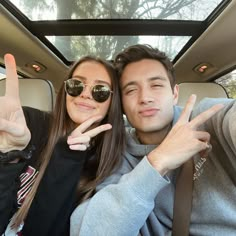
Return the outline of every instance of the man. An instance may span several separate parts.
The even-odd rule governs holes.
[[[218,99],[204,101],[193,111],[196,96],[192,95],[183,110],[176,106],[178,98],[178,87],[174,81],[173,68],[168,58],[161,52],[146,45],[136,45],[128,48],[119,54],[115,61],[120,77],[120,84],[124,111],[132,128],[127,129],[127,150],[122,165],[117,172],[100,185],[101,189],[93,198],[78,207],[74,212],[71,218],[71,235],[114,235],[118,236],[145,235],[171,235],[172,231],[173,209],[176,178],[180,166],[193,157],[195,167],[193,197],[190,230],[190,235],[236,235],[236,206],[235,202],[236,196],[235,182],[236,156],[236,101],[228,99],[223,101],[224,105],[213,105],[219,103]],[[213,148],[210,152],[210,142]]]

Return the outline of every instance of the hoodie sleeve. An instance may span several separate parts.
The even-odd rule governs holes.
[[[236,186],[236,174],[235,176],[236,168],[236,99],[211,99],[207,98],[207,99],[202,100],[196,108],[193,113],[193,117],[206,110],[216,104],[224,104],[224,107],[207,121],[198,129],[203,129],[210,133],[211,137],[212,151],[212,155],[215,160],[219,162],[220,165],[224,170],[227,175],[232,181]]]
[[[122,176],[117,184],[110,184],[99,191],[91,198],[76,208],[71,217],[71,236],[80,235],[80,236],[91,235],[99,236],[104,234],[119,236],[138,235],[139,230],[144,224],[148,216],[154,207],[154,200],[158,192],[167,185],[170,183],[166,180],[151,166],[146,157],[144,157],[142,161],[129,173]]]

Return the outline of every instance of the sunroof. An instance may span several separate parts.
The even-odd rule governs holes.
[[[42,1],[34,0],[29,1],[23,0],[11,0],[12,3],[26,16],[32,21],[45,20],[74,19],[162,19],[185,20],[205,20],[208,16],[219,4],[223,0],[181,0],[125,0],[86,0],[68,1],[46,0]]]
[[[184,47],[194,39],[207,27],[207,20],[219,5],[229,1],[215,0],[146,0],[76,0],[70,1],[46,0],[42,1],[34,0],[11,0],[10,2],[15,6],[16,10],[22,18],[26,27],[40,39],[63,60],[68,62],[76,60],[82,56],[87,55],[93,55],[100,56],[107,59],[113,59],[116,54],[126,47],[133,44],[140,43],[149,44],[166,52],[169,57],[174,60]]]
[[[151,36],[146,36],[71,36],[56,36],[58,37],[51,36],[47,36],[47,38],[53,45],[57,47],[60,52],[70,61],[78,59],[82,56],[87,54],[92,55],[99,55],[102,57],[110,60],[114,58],[118,52],[119,52],[125,47],[135,44],[140,43],[149,44],[155,47],[161,48],[165,49],[166,54],[173,60],[181,48],[186,44],[190,37],[166,36]],[[119,49],[117,43],[118,42],[124,42],[124,44],[121,44]],[[170,44],[167,48],[167,42],[171,42],[171,46]]]

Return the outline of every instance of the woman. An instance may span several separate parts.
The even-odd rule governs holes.
[[[69,234],[69,219],[70,215],[77,204],[92,196],[97,185],[114,171],[120,161],[124,145],[124,130],[118,84],[115,71],[111,64],[103,60],[91,57],[85,57],[74,64],[59,91],[54,111],[51,119],[45,114],[36,110],[28,108],[24,110],[25,116],[31,135],[31,140],[26,150],[33,145],[36,151],[33,151],[33,157],[24,165],[24,171],[29,169],[29,165],[34,168],[40,165],[39,173],[33,186],[29,194],[25,191],[26,187],[22,184],[18,192],[19,202],[23,201],[24,195],[28,194],[23,203],[10,224],[13,227],[8,227],[6,234],[12,232],[22,231],[24,235],[65,235]],[[7,67],[9,80],[12,84],[12,77],[17,76],[12,72],[14,67],[10,62],[6,60]],[[17,145],[16,136],[11,134],[14,140],[15,149],[20,150],[19,146],[26,146],[22,140]],[[29,139],[29,134],[26,126],[25,131],[25,141]],[[47,125],[50,119],[50,129]],[[41,124],[44,130],[40,130]],[[0,150],[8,149],[5,147]]]

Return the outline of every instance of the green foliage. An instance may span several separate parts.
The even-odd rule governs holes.
[[[236,99],[236,70],[232,71],[232,72],[225,75],[215,81],[215,82],[220,84],[221,85],[225,88],[227,93],[230,98],[232,98]]]

